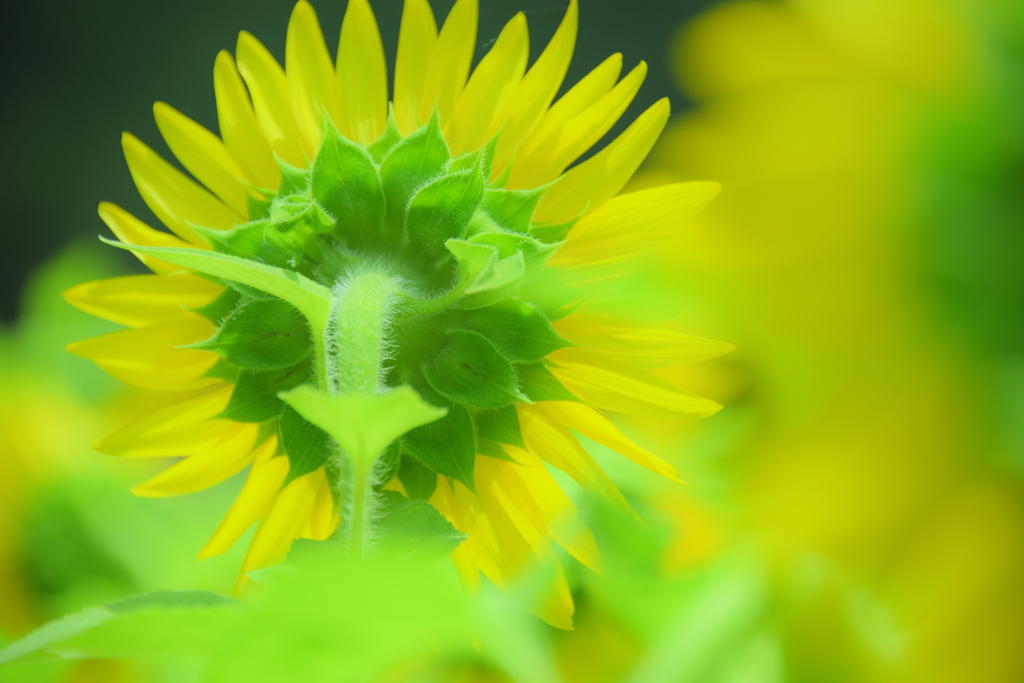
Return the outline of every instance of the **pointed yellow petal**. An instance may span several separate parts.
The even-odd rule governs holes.
[[[161,134],[174,155],[188,171],[229,208],[243,218],[248,218],[246,191],[241,179],[244,174],[220,139],[199,124],[185,116],[166,103],[158,102],[154,104],[154,116]]]
[[[277,449],[277,439],[276,434],[259,446],[254,453],[254,461],[243,488],[211,537],[199,554],[199,559],[204,559],[224,553],[261,517],[268,511],[276,495],[280,490],[289,470],[289,461],[285,456],[275,457]]]
[[[100,202],[98,209],[99,216],[119,240],[130,245],[184,247],[194,246],[169,233],[156,230],[145,224],[115,204],[108,202]],[[132,253],[145,265],[157,274],[167,274],[184,270],[180,267],[134,251]],[[205,243],[200,247],[210,249]]]
[[[563,81],[572,57],[578,24],[578,6],[576,0],[571,0],[563,20],[555,34],[541,55],[520,82],[510,100],[507,116],[504,121],[496,121],[494,125],[501,125],[501,137],[498,143],[493,164],[493,172],[495,176],[499,175],[511,161],[513,154],[520,143],[526,139],[540,123],[545,112],[551,103]],[[491,134],[498,132],[492,127]]]
[[[212,487],[235,475],[253,461],[253,450],[260,425],[235,423],[223,438],[202,451],[181,460],[154,477],[132,488],[132,494],[141,497],[168,497],[192,493]]]
[[[219,128],[225,146],[241,169],[245,180],[253,186],[276,190],[280,182],[280,173],[274,158],[271,146],[261,130],[244,84],[233,59],[226,50],[222,50],[216,58],[214,70],[214,82]]]
[[[704,209],[722,189],[718,183],[706,182],[685,182],[657,187],[614,197],[598,209],[587,214],[573,226],[568,242],[552,256],[550,263],[572,267],[604,264],[623,261],[646,248],[658,246],[688,225],[687,221]]]
[[[337,61],[337,75],[347,118],[350,139],[361,144],[368,144],[382,134],[387,122],[388,87],[387,70],[381,38],[377,23],[367,0],[349,0],[342,26]]]
[[[475,565],[499,588],[505,587],[501,558],[501,552],[496,535],[480,507],[474,494],[463,486],[444,477],[438,477],[438,484],[431,501],[437,501],[438,510],[446,510],[446,514],[454,526],[468,536],[461,545],[467,551]]]
[[[181,456],[195,453],[221,439],[234,423],[229,421],[212,419],[227,407],[233,388],[230,384],[196,393],[181,401],[149,415],[103,438],[93,445],[93,449],[104,454],[125,457],[154,457]]]
[[[419,98],[419,116],[421,121],[428,121],[435,106],[439,108],[441,127],[446,125],[456,102],[464,87],[468,76],[476,42],[478,11],[478,0],[457,0],[441,30],[427,68]]]
[[[588,491],[602,497],[615,504],[632,516],[636,514],[609,478],[573,436],[541,402],[531,405],[519,404],[517,408],[523,437],[528,449],[550,464],[562,470]]]
[[[342,102],[341,90],[333,67],[315,11],[306,0],[299,0],[293,10],[287,30],[286,53],[286,73],[292,96],[292,103],[304,149],[308,158],[315,158],[321,142],[323,124],[322,113],[324,108],[341,134],[348,135],[349,126]]]
[[[605,446],[610,448],[641,466],[678,483],[683,483],[674,467],[665,461],[637,445],[620,431],[605,417],[588,405],[572,401],[544,402],[544,407],[562,424]]]
[[[132,275],[93,281],[77,285],[63,292],[63,298],[75,307],[92,315],[124,325],[136,327],[164,321],[185,314],[186,310],[202,307],[214,300],[223,291],[223,287],[204,278],[181,272],[170,276],[144,275]]]
[[[193,230],[192,225],[224,230],[244,222],[243,217],[232,211],[219,200],[168,163],[131,133],[124,133],[122,139],[123,150],[132,176],[138,190],[146,203],[154,213],[172,232],[193,245],[206,245],[205,241]]]
[[[644,160],[666,124],[670,113],[668,98],[659,101],[645,112],[611,144],[595,156],[569,171],[544,195],[534,216],[535,221],[542,224],[562,224],[579,216],[585,211],[594,211],[619,192]]]
[[[67,350],[76,355],[92,360],[103,370],[123,383],[142,389],[181,391],[219,384],[223,380],[203,376],[220,358],[214,353],[189,349],[175,348],[207,339],[215,332],[216,326],[195,314],[179,320],[137,328],[123,330],[69,344]]]
[[[479,569],[474,561],[472,556],[463,542],[451,553],[450,558],[456,570],[461,585],[464,590],[472,594],[478,593],[480,588],[480,574]]]
[[[394,97],[394,111],[397,124],[401,133],[407,135],[420,126],[422,122],[419,117],[419,99],[437,38],[437,27],[428,0],[405,0],[401,23],[395,70]]]
[[[550,371],[576,396],[599,409],[628,414],[672,418],[687,417],[706,417],[720,410],[721,406],[713,401],[687,393],[648,371],[594,351],[582,349],[563,349],[551,355],[555,364]]]
[[[336,513],[336,505],[324,467],[313,472],[316,494],[310,517],[308,529],[303,530],[301,537],[316,540],[325,540],[333,533],[340,521],[340,517]]]
[[[447,137],[453,154],[457,155],[480,148],[487,142],[496,122],[504,117],[504,106],[522,79],[529,54],[529,40],[525,16],[519,12],[506,24],[492,48],[478,65],[457,102],[447,129],[449,133]]]
[[[641,63],[608,93],[595,103],[548,134],[546,138],[536,138],[532,146],[526,147],[518,157],[515,169],[509,180],[518,187],[536,187],[550,182],[559,176],[565,168],[601,139],[619,119],[632,101],[646,77],[647,67],[646,62]]]
[[[238,594],[248,581],[246,574],[253,570],[273,565],[284,559],[294,540],[299,537],[299,532],[308,521],[316,495],[316,479],[313,472],[295,479],[277,494],[270,508],[258,526],[248,550],[232,593]]]
[[[734,345],[693,336],[664,327],[639,323],[610,316],[575,313],[553,324],[555,330],[567,340],[594,349],[623,361],[653,367],[694,363],[714,358],[734,350]]]
[[[290,85],[284,71],[265,47],[250,33],[243,31],[239,34],[236,50],[237,65],[251,95],[255,114],[263,134],[276,154],[287,163],[300,168],[307,167],[307,156],[302,147],[298,124],[295,118]]]
[[[573,631],[574,601],[563,570],[558,558],[553,556],[551,564],[552,576],[551,581],[545,594],[541,596],[541,604],[534,608],[534,613],[549,625],[567,631]]]

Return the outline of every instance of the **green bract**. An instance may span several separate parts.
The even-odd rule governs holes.
[[[501,444],[524,447],[514,404],[534,400],[575,400],[544,367],[544,357],[567,344],[549,323],[556,312],[549,301],[531,301],[530,292],[539,290],[546,260],[557,248],[568,226],[536,226],[530,219],[546,188],[510,191],[490,181],[493,145],[453,159],[436,117],[403,139],[392,122],[381,138],[365,148],[345,138],[328,122],[320,149],[308,171],[281,164],[283,180],[278,195],[250,202],[255,220],[225,232],[196,228],[213,250],[130,247],[210,276],[230,286],[218,300],[198,311],[220,327],[214,336],[191,347],[214,352],[223,359],[214,371],[235,381],[234,394],[222,418],[264,424],[278,432],[280,448],[291,458],[290,480],[324,466],[340,448],[354,462],[375,462],[378,485],[396,473],[411,499],[429,499],[441,474],[473,488],[476,455],[509,458]]]

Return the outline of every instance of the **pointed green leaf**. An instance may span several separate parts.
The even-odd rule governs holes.
[[[146,254],[177,265],[220,278],[252,287],[288,302],[303,314],[313,329],[314,335],[322,335],[330,310],[330,290],[295,272],[234,256],[199,249],[172,247],[155,247],[125,244],[100,237],[102,241],[113,246]]]
[[[479,165],[485,180],[489,179],[492,171],[493,160],[500,135],[500,133],[490,139],[482,148],[463,154],[456,158],[452,159],[448,167],[448,172],[456,172],[470,169]]]
[[[281,197],[290,195],[299,194],[308,195],[310,188],[310,169],[304,169],[293,166],[279,158],[275,152],[275,158],[281,174],[281,182],[277,191],[277,196]]]
[[[380,231],[384,219],[386,202],[380,177],[374,161],[365,148],[343,137],[329,120],[325,127],[323,142],[312,167],[311,186],[313,196],[337,222],[337,231],[339,235],[348,239],[350,244],[361,245],[380,237]]]
[[[483,408],[495,408],[514,402],[528,400],[519,391],[515,372],[510,362],[498,352],[488,339],[479,334],[463,330],[457,330],[450,333],[448,343],[438,356],[423,369],[425,377],[432,388],[447,399],[455,402]]]
[[[438,420],[409,431],[402,439],[404,448],[421,463],[437,473],[459,481],[471,489],[475,489],[473,476],[475,456],[475,443],[472,420],[467,410],[462,405],[453,405],[446,416]]]
[[[484,439],[478,439],[477,444],[477,451],[478,455],[489,457],[502,460],[509,462],[517,462],[507,454],[502,445],[496,442]]]
[[[230,287],[226,287],[222,293],[213,301],[199,308],[191,309],[195,312],[219,326],[223,321],[236,307],[241,297],[240,293],[236,290]]]
[[[247,371],[239,374],[228,405],[218,417],[238,422],[255,423],[263,423],[281,416],[286,405],[278,398],[278,392],[290,389],[308,380],[311,374],[310,364],[308,360],[290,368],[265,372]]]
[[[370,396],[352,394],[333,396],[307,384],[281,394],[281,398],[307,420],[330,434],[353,460],[367,462],[375,460],[391,442],[409,430],[443,417],[447,412],[444,408],[437,408],[424,401],[411,387],[401,386],[382,394]]]
[[[243,368],[262,371],[283,369],[294,366],[306,357],[312,347],[308,325],[298,311],[290,304],[279,299],[267,298],[247,302],[235,310],[211,338],[188,346],[188,348],[212,351],[231,364]]]
[[[409,500],[395,491],[384,491],[380,510],[381,518],[378,529],[381,537],[377,550],[401,560],[433,561],[447,557],[467,536],[459,531],[432,506],[423,500]]]
[[[437,473],[409,454],[403,453],[400,460],[400,466],[397,472],[398,477],[409,498],[428,501],[436,489],[437,481]]]
[[[526,448],[522,436],[518,416],[515,406],[510,405],[498,409],[477,411],[473,416],[477,437],[483,439],[499,443],[515,445],[521,448]]]
[[[407,208],[413,195],[441,173],[450,157],[449,150],[435,113],[429,122],[409,135],[391,149],[381,164],[380,173],[387,202],[386,224],[389,235],[398,236],[404,225]]]
[[[568,236],[578,219],[574,219],[565,223],[550,225],[532,225],[529,230],[530,234],[543,242],[551,244],[564,242]]]
[[[414,254],[423,249],[428,255],[437,256],[443,255],[446,241],[453,238],[458,239],[463,237],[473,215],[480,203],[483,194],[484,182],[480,169],[476,168],[470,170],[442,176],[418,190],[409,203],[405,218],[405,233]]]
[[[258,194],[247,188],[246,195],[248,215],[251,220],[258,220],[268,218],[275,193],[269,192],[266,197],[259,196]]]
[[[519,375],[523,391],[533,402],[548,401],[576,401],[580,400],[561,384],[558,380],[542,362],[519,365]]]
[[[403,139],[394,117],[393,107],[389,102],[389,113],[385,130],[382,134],[367,147],[369,153],[375,162],[379,165],[382,161],[393,148],[397,144]]]
[[[456,318],[457,324],[486,336],[506,358],[513,362],[534,362],[540,360],[552,352],[571,344],[556,333],[544,313],[531,305],[517,299],[510,298],[488,307],[465,312]]]
[[[532,215],[548,186],[526,190],[512,190],[490,189],[486,192],[483,204],[485,210],[498,225],[505,229],[517,232],[525,235],[530,229]]]
[[[326,463],[335,454],[335,446],[328,433],[306,420],[297,411],[285,406],[278,427],[281,450],[287,455],[289,462],[289,471],[285,481],[285,485],[295,479],[318,469]]]
[[[501,258],[507,258],[516,253],[522,253],[527,271],[525,277],[529,277],[543,266],[547,260],[561,244],[548,244],[526,236],[509,233],[483,233],[469,238],[472,243],[491,245],[497,249]]]

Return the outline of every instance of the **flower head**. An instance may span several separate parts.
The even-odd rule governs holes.
[[[480,570],[499,587],[533,563],[554,568],[553,590],[541,613],[553,624],[569,627],[573,606],[551,542],[595,570],[600,562],[596,544],[544,464],[559,468],[588,489],[629,510],[629,505],[572,433],[578,432],[661,474],[678,480],[673,467],[631,442],[605,417],[606,412],[671,417],[712,414],[719,407],[663,381],[649,368],[708,359],[730,346],[574,308],[582,294],[561,283],[558,272],[595,263],[613,266],[700,209],[718,190],[712,183],[686,183],[616,196],[643,160],[668,119],[668,102],[659,101],[602,151],[566,172],[620,117],[644,80],[643,62],[620,81],[621,56],[610,57],[553,104],[571,58],[578,18],[575,0],[550,44],[529,71],[526,19],[516,14],[470,75],[477,20],[477,0],[458,0],[439,32],[426,0],[406,0],[390,107],[382,42],[367,0],[349,0],[335,66],[331,62],[313,8],[300,0],[289,21],[285,70],[251,34],[240,33],[235,59],[222,51],[214,68],[220,139],[163,102],[154,107],[159,130],[193,181],[128,133],[122,139],[128,164],[141,196],[174,235],[152,229],[112,204],[100,205],[102,220],[155,273],[86,283],[65,293],[74,305],[128,328],[68,347],[131,386],[164,393],[168,406],[98,442],[97,451],[128,457],[186,456],[133,491],[140,496],[178,496],[214,485],[249,467],[245,486],[200,555],[221,554],[258,521],[238,584],[249,571],[281,560],[295,538],[326,539],[340,525],[353,540],[362,533],[381,488],[428,501],[467,536],[451,555],[465,582],[474,584]]]

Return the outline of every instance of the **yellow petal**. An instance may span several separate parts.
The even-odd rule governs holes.
[[[627,362],[656,367],[698,362],[717,357],[734,350],[734,345],[693,336],[664,327],[639,323],[610,316],[575,313],[553,324],[554,329],[564,338],[577,344],[599,350],[605,354]]]
[[[518,156],[516,166],[509,181],[518,187],[536,187],[550,182],[559,176],[566,167],[601,139],[619,119],[632,101],[646,77],[648,67],[644,61],[632,71],[609,92],[594,104],[553,130],[544,138],[538,138]]]
[[[336,506],[325,469],[321,467],[313,473],[316,493],[311,512],[308,527],[301,532],[300,536],[314,540],[325,540],[333,533],[340,521],[340,517],[336,511]]]
[[[244,79],[252,98],[254,111],[263,134],[276,154],[287,163],[300,168],[306,168],[309,156],[304,152],[292,102],[291,88],[284,71],[265,47],[250,33],[243,31],[239,34],[236,50],[238,69]]]
[[[209,245],[192,245],[171,234],[156,230],[145,224],[115,204],[108,202],[101,202],[97,211],[101,218],[119,240],[128,245],[181,247],[198,246],[209,249]],[[132,253],[145,265],[157,274],[167,274],[184,270],[180,267],[152,257],[133,251]]]
[[[395,70],[394,95],[394,111],[396,122],[402,135],[407,135],[420,126],[419,109],[419,99],[437,38],[437,28],[433,13],[427,0],[405,0],[401,23]]]
[[[588,405],[572,401],[544,402],[544,407],[562,424],[605,446],[610,448],[641,466],[678,483],[683,483],[674,467],[636,444],[619,430],[605,417]]]
[[[519,84],[509,102],[508,115],[504,120],[493,163],[493,172],[495,176],[499,175],[511,161],[513,154],[521,142],[526,139],[540,123],[545,112],[551,103],[563,81],[572,57],[578,24],[578,6],[576,0],[571,0],[565,15],[557,31],[543,52]],[[498,132],[492,127],[491,134]],[[497,120],[494,125],[503,123]]]
[[[333,67],[315,11],[306,0],[299,0],[293,10],[287,30],[286,53],[286,73],[292,96],[292,103],[304,149],[308,158],[315,158],[320,145],[323,129],[322,113],[325,108],[340,133],[348,135],[349,126],[342,102],[341,90]]]
[[[103,438],[93,445],[93,450],[110,455],[126,457],[160,457],[190,455],[221,439],[234,423],[229,421],[212,419],[223,411],[228,405],[233,388],[230,384],[194,393],[183,400],[151,414]]]
[[[189,172],[233,211],[244,218],[248,218],[246,191],[241,179],[244,174],[221,140],[205,128],[182,114],[166,103],[158,102],[154,104],[154,116],[161,134],[174,155]]]
[[[240,167],[247,182],[257,187],[276,190],[280,182],[280,172],[275,161],[271,146],[261,130],[244,84],[232,57],[226,50],[222,50],[216,58],[214,70],[214,82],[219,128],[225,146]]]
[[[124,325],[136,327],[164,321],[168,319],[182,316],[187,310],[202,307],[214,300],[223,291],[223,287],[206,279],[184,272],[168,276],[146,275],[132,275],[93,281],[77,285],[63,292],[63,298],[75,307],[92,315]]]
[[[383,132],[387,122],[388,93],[387,70],[381,38],[377,23],[367,0],[349,0],[342,26],[337,61],[337,75],[341,88],[341,95],[347,119],[350,139],[361,144],[369,144]]]
[[[648,371],[594,351],[579,349],[564,349],[552,354],[552,373],[576,396],[599,409],[628,414],[670,418],[691,417],[706,417],[720,410],[721,406],[713,401],[687,393]]]
[[[217,354],[205,351],[175,348],[207,339],[215,332],[216,326],[195,314],[175,321],[119,331],[69,344],[66,349],[74,354],[91,360],[107,373],[124,383],[141,389],[181,391],[219,384],[222,380],[204,376],[219,360]]]
[[[268,511],[276,495],[280,490],[289,470],[289,462],[286,456],[276,457],[277,445],[277,437],[273,436],[255,450],[253,464],[242,489],[214,533],[199,554],[199,559],[203,559],[224,553],[261,517]]]
[[[478,12],[478,0],[458,0],[449,14],[439,34],[426,71],[418,101],[420,121],[428,121],[436,104],[439,110],[441,126],[445,126],[466,83],[476,43]]]
[[[316,472],[296,478],[277,494],[270,508],[258,526],[246,555],[239,575],[234,586],[233,593],[238,594],[248,581],[246,574],[251,571],[273,565],[281,561],[287,554],[293,541],[298,538],[301,530],[308,522],[316,496]]]
[[[551,263],[572,267],[623,261],[646,248],[657,247],[685,227],[687,221],[704,209],[722,189],[718,183],[706,182],[688,182],[666,185],[614,197],[598,209],[587,214],[573,226],[568,242],[552,256]]]
[[[609,478],[573,436],[542,403],[516,405],[524,440],[528,449],[550,464],[562,470],[588,491],[602,497],[618,506],[632,516],[636,517],[635,513]]]
[[[665,126],[670,113],[669,103],[666,97],[655,104],[645,112],[613,142],[595,156],[572,169],[561,178],[543,197],[534,216],[535,221],[542,224],[562,224],[579,216],[585,211],[594,211],[619,192],[643,161]]]
[[[165,161],[145,144],[129,133],[123,133],[122,146],[132,176],[138,190],[146,203],[154,213],[172,232],[193,245],[206,245],[205,241],[193,230],[192,225],[224,230],[246,221],[242,216],[232,211],[214,196]]]
[[[447,137],[453,154],[457,155],[477,149],[487,142],[495,124],[504,119],[504,106],[523,77],[529,53],[529,41],[526,20],[522,13],[518,13],[506,24],[492,48],[478,65],[457,102],[447,129],[449,133]]]
[[[141,497],[168,497],[192,493],[212,487],[235,475],[253,461],[253,450],[260,425],[234,423],[225,436],[202,451],[181,460],[154,477],[132,488],[132,494]]]
[[[501,552],[496,535],[478,503],[474,494],[463,486],[444,477],[438,477],[438,483],[431,500],[441,510],[446,510],[448,518],[456,528],[468,536],[459,547],[464,547],[471,557],[474,564],[499,588],[503,588],[505,584],[501,558]]]

